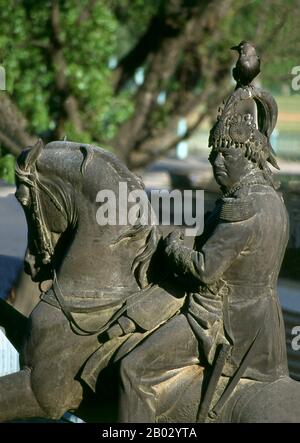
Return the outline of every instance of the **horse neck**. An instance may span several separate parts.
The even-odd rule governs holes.
[[[121,230],[127,229],[123,226],[99,226],[96,222],[95,211],[93,207],[87,207],[82,212],[70,243],[67,248],[67,250],[62,258],[58,273],[59,282],[64,291],[75,293],[81,293],[87,290],[94,291],[98,289],[113,288],[124,288],[134,291],[138,290],[139,286],[132,271],[132,264],[140,249],[144,243],[144,239],[134,241],[125,239],[115,244],[114,243],[120,235]]]

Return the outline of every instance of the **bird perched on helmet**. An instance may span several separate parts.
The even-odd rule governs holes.
[[[250,43],[246,41],[242,41],[238,46],[234,46],[230,49],[238,51],[239,55],[236,65],[233,69],[232,73],[234,78],[237,83],[237,87],[241,87],[249,85],[252,81],[260,72],[260,59],[256,52],[255,47]]]

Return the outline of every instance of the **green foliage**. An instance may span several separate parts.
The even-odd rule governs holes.
[[[70,94],[76,98],[83,130],[79,132],[67,118],[63,130],[70,140],[80,140],[84,142],[98,142],[111,149],[110,142],[115,135],[121,123],[130,117],[134,109],[133,94],[127,90],[117,95],[113,93],[113,73],[109,66],[109,59],[122,56],[145,30],[149,19],[157,6],[156,1],[149,1],[146,6],[142,0],[134,0],[119,2],[104,0],[93,2],[86,0],[59,0],[60,16],[60,33],[59,37],[62,48],[62,55],[65,61],[65,73]],[[56,78],[58,67],[51,58],[51,46],[53,38],[51,27],[51,0],[45,0],[0,0],[0,63],[6,70],[7,91],[28,120],[28,130],[33,133],[42,134],[55,130],[61,116],[64,112],[57,87]],[[0,177],[13,183],[13,160],[11,156],[2,154],[0,170]],[[114,12],[117,3],[126,19],[120,23]]]
[[[172,7],[177,3],[163,0],[59,0],[60,23],[58,41],[54,37],[51,22],[51,10],[54,0],[0,0],[0,63],[6,70],[7,89],[13,100],[29,121],[28,131],[37,134],[50,133],[58,128],[70,139],[110,146],[121,124],[132,116],[135,109],[135,89],[133,81],[117,94],[113,91],[114,73],[110,66],[111,60],[118,60],[132,48],[144,33],[153,17]],[[217,34],[205,29],[200,42],[195,42],[176,61],[176,72],[162,87],[166,92],[168,98],[165,104],[158,106],[146,123],[155,128],[165,128],[176,111],[177,96],[185,98],[186,93],[196,94],[218,84],[218,73],[226,68],[229,78],[231,66],[235,63],[235,56],[227,49],[245,38],[256,44],[262,57],[263,72],[260,78],[264,86],[275,92],[281,92],[282,88],[289,89],[291,82],[291,68],[300,63],[300,55],[297,29],[300,19],[299,0],[254,0],[250,1],[234,0],[226,15],[218,25]],[[82,130],[75,127],[64,109],[62,94],[58,87],[59,57],[63,57],[63,72],[66,78],[68,94],[76,99]],[[8,173],[12,160],[1,160],[3,174],[12,178],[12,172]],[[181,4],[192,8],[198,5],[198,0],[183,0]],[[53,44],[60,53],[58,58],[53,57]],[[187,74],[187,84],[182,83],[182,72]],[[149,62],[150,55],[144,66],[146,70]],[[193,83],[189,82],[191,72]]]
[[[274,92],[281,93],[284,87],[291,88],[291,78],[290,74],[293,66],[299,65],[300,55],[300,51],[298,25],[300,18],[299,0],[290,0],[287,2],[279,0],[254,0],[250,2],[246,2],[243,0],[235,0],[234,6],[222,22],[221,27],[222,38],[219,42],[218,47],[218,55],[225,57],[228,52],[228,47],[238,43],[242,40],[247,40],[253,42],[257,48],[261,58],[262,73],[259,78],[265,87],[270,89]]]
[[[7,89],[9,93],[13,95],[20,108],[27,116],[33,130],[37,131],[41,131],[47,128],[49,124],[49,116],[47,107],[47,103],[49,99],[49,85],[53,79],[52,72],[46,68],[40,48],[30,44],[39,31],[41,33],[42,24],[47,19],[47,9],[41,10],[38,16],[34,16],[32,23],[26,16],[26,12],[22,4],[11,1],[0,0],[0,12],[1,28],[0,35],[1,61],[6,70]]]
[[[118,43],[116,55],[120,57],[127,53],[140,37],[146,30],[149,22],[155,13],[157,13],[165,1],[166,0],[111,0],[110,3],[111,10],[114,10],[118,19],[117,35]]]
[[[80,135],[69,121],[64,129],[70,139],[77,137],[86,141],[92,141],[112,138],[121,122],[128,118],[133,108],[130,98],[126,92],[115,97],[113,93],[111,71],[108,65],[109,59],[118,53],[118,41],[117,37],[118,23],[110,7],[110,2],[106,0],[98,0],[86,19],[83,14],[89,7],[89,1],[66,0],[60,2],[60,15],[61,29],[60,36],[66,67],[65,73],[71,93],[77,100],[84,131]],[[20,2],[0,0],[0,16],[1,26],[0,35],[1,61],[6,70],[8,91],[14,98],[30,123],[30,130],[39,133],[55,128],[62,110],[54,77],[59,66],[54,65],[50,57],[49,47],[51,43],[50,21],[50,1],[26,1]]]
[[[10,154],[5,154],[7,155],[0,156],[0,178],[1,178],[5,181],[10,184],[14,184],[15,181],[14,174],[15,158]]]

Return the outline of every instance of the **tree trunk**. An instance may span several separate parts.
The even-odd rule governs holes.
[[[200,5],[190,9],[190,13],[186,15],[184,24],[180,15],[166,14],[164,18],[169,27],[171,22],[175,32],[162,33],[162,40],[159,46],[151,49],[147,46],[143,55],[147,62],[147,67],[144,84],[137,90],[135,102],[135,111],[132,117],[122,125],[114,141],[114,147],[119,157],[131,167],[137,167],[142,166],[158,154],[158,150],[164,152],[176,145],[179,139],[176,133],[176,121],[182,115],[175,108],[170,124],[157,136],[151,135],[156,132],[149,123],[153,112],[156,108],[158,95],[164,88],[176,71],[180,58],[191,46],[199,44],[218,32],[218,25],[230,6],[233,0],[204,0]],[[121,62],[118,69],[116,88],[118,89],[128,74],[132,75],[132,69],[127,61],[133,59],[133,54],[139,50],[141,60],[142,47],[138,44]],[[188,119],[194,122],[187,127],[189,134],[196,129],[202,120],[204,116],[192,117],[190,111]],[[203,99],[203,95],[193,107],[193,114]],[[146,34],[148,39],[150,34],[153,30],[152,21]],[[182,2],[178,1],[178,8],[182,7]],[[219,85],[217,81],[214,93]],[[154,148],[154,154],[150,153]]]
[[[7,151],[9,151],[12,155],[17,156],[20,154],[21,150],[27,146],[35,144],[36,139],[27,131],[27,122],[25,118],[12,100],[12,98],[5,92],[1,91],[0,110],[0,141]]]
[[[46,49],[49,52],[55,74],[55,85],[57,93],[59,97],[59,106],[62,110],[59,115],[55,132],[55,137],[60,140],[65,134],[65,124],[67,120],[69,120],[78,134],[83,131],[83,125],[80,117],[79,106],[76,98],[71,91],[66,73],[67,71],[67,64],[64,55],[64,46],[61,37],[61,27],[60,16],[59,1],[53,0],[52,5],[50,21],[50,47]]]

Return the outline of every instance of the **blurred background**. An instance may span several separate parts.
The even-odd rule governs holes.
[[[51,0],[0,0],[0,62],[6,77],[5,91],[1,91],[0,112],[1,177],[9,182],[13,181],[12,165],[15,156],[39,135],[46,141],[64,138],[98,144],[113,151],[133,169],[145,168],[156,159],[177,150],[179,157],[202,154],[207,158],[207,132],[221,102],[234,87],[231,77],[231,70],[236,60],[236,53],[228,49],[242,40],[254,42],[262,61],[262,72],[258,79],[260,85],[276,95],[280,111],[277,129],[274,135],[274,144],[279,156],[287,160],[300,160],[299,137],[300,121],[300,65],[300,0]]]
[[[300,305],[300,152],[300,0],[22,0],[0,0],[0,255],[16,259],[11,278],[19,272],[26,243],[26,226],[23,216],[12,195],[14,182],[14,161],[23,148],[34,143],[40,136],[45,142],[66,137],[71,140],[96,144],[113,152],[144,179],[147,189],[171,188],[188,189],[205,189],[206,209],[211,208],[218,193],[208,161],[208,133],[222,101],[234,88],[231,72],[238,55],[229,48],[244,39],[254,43],[261,58],[261,71],[256,83],[276,96],[279,109],[278,124],[271,138],[281,169],[277,174],[290,216],[291,236],[281,275],[280,288],[282,301],[285,305],[290,344],[292,326],[300,322]],[[300,373],[299,351],[290,350],[295,372]],[[2,271],[2,282],[8,272]],[[4,259],[4,263],[14,263]]]

